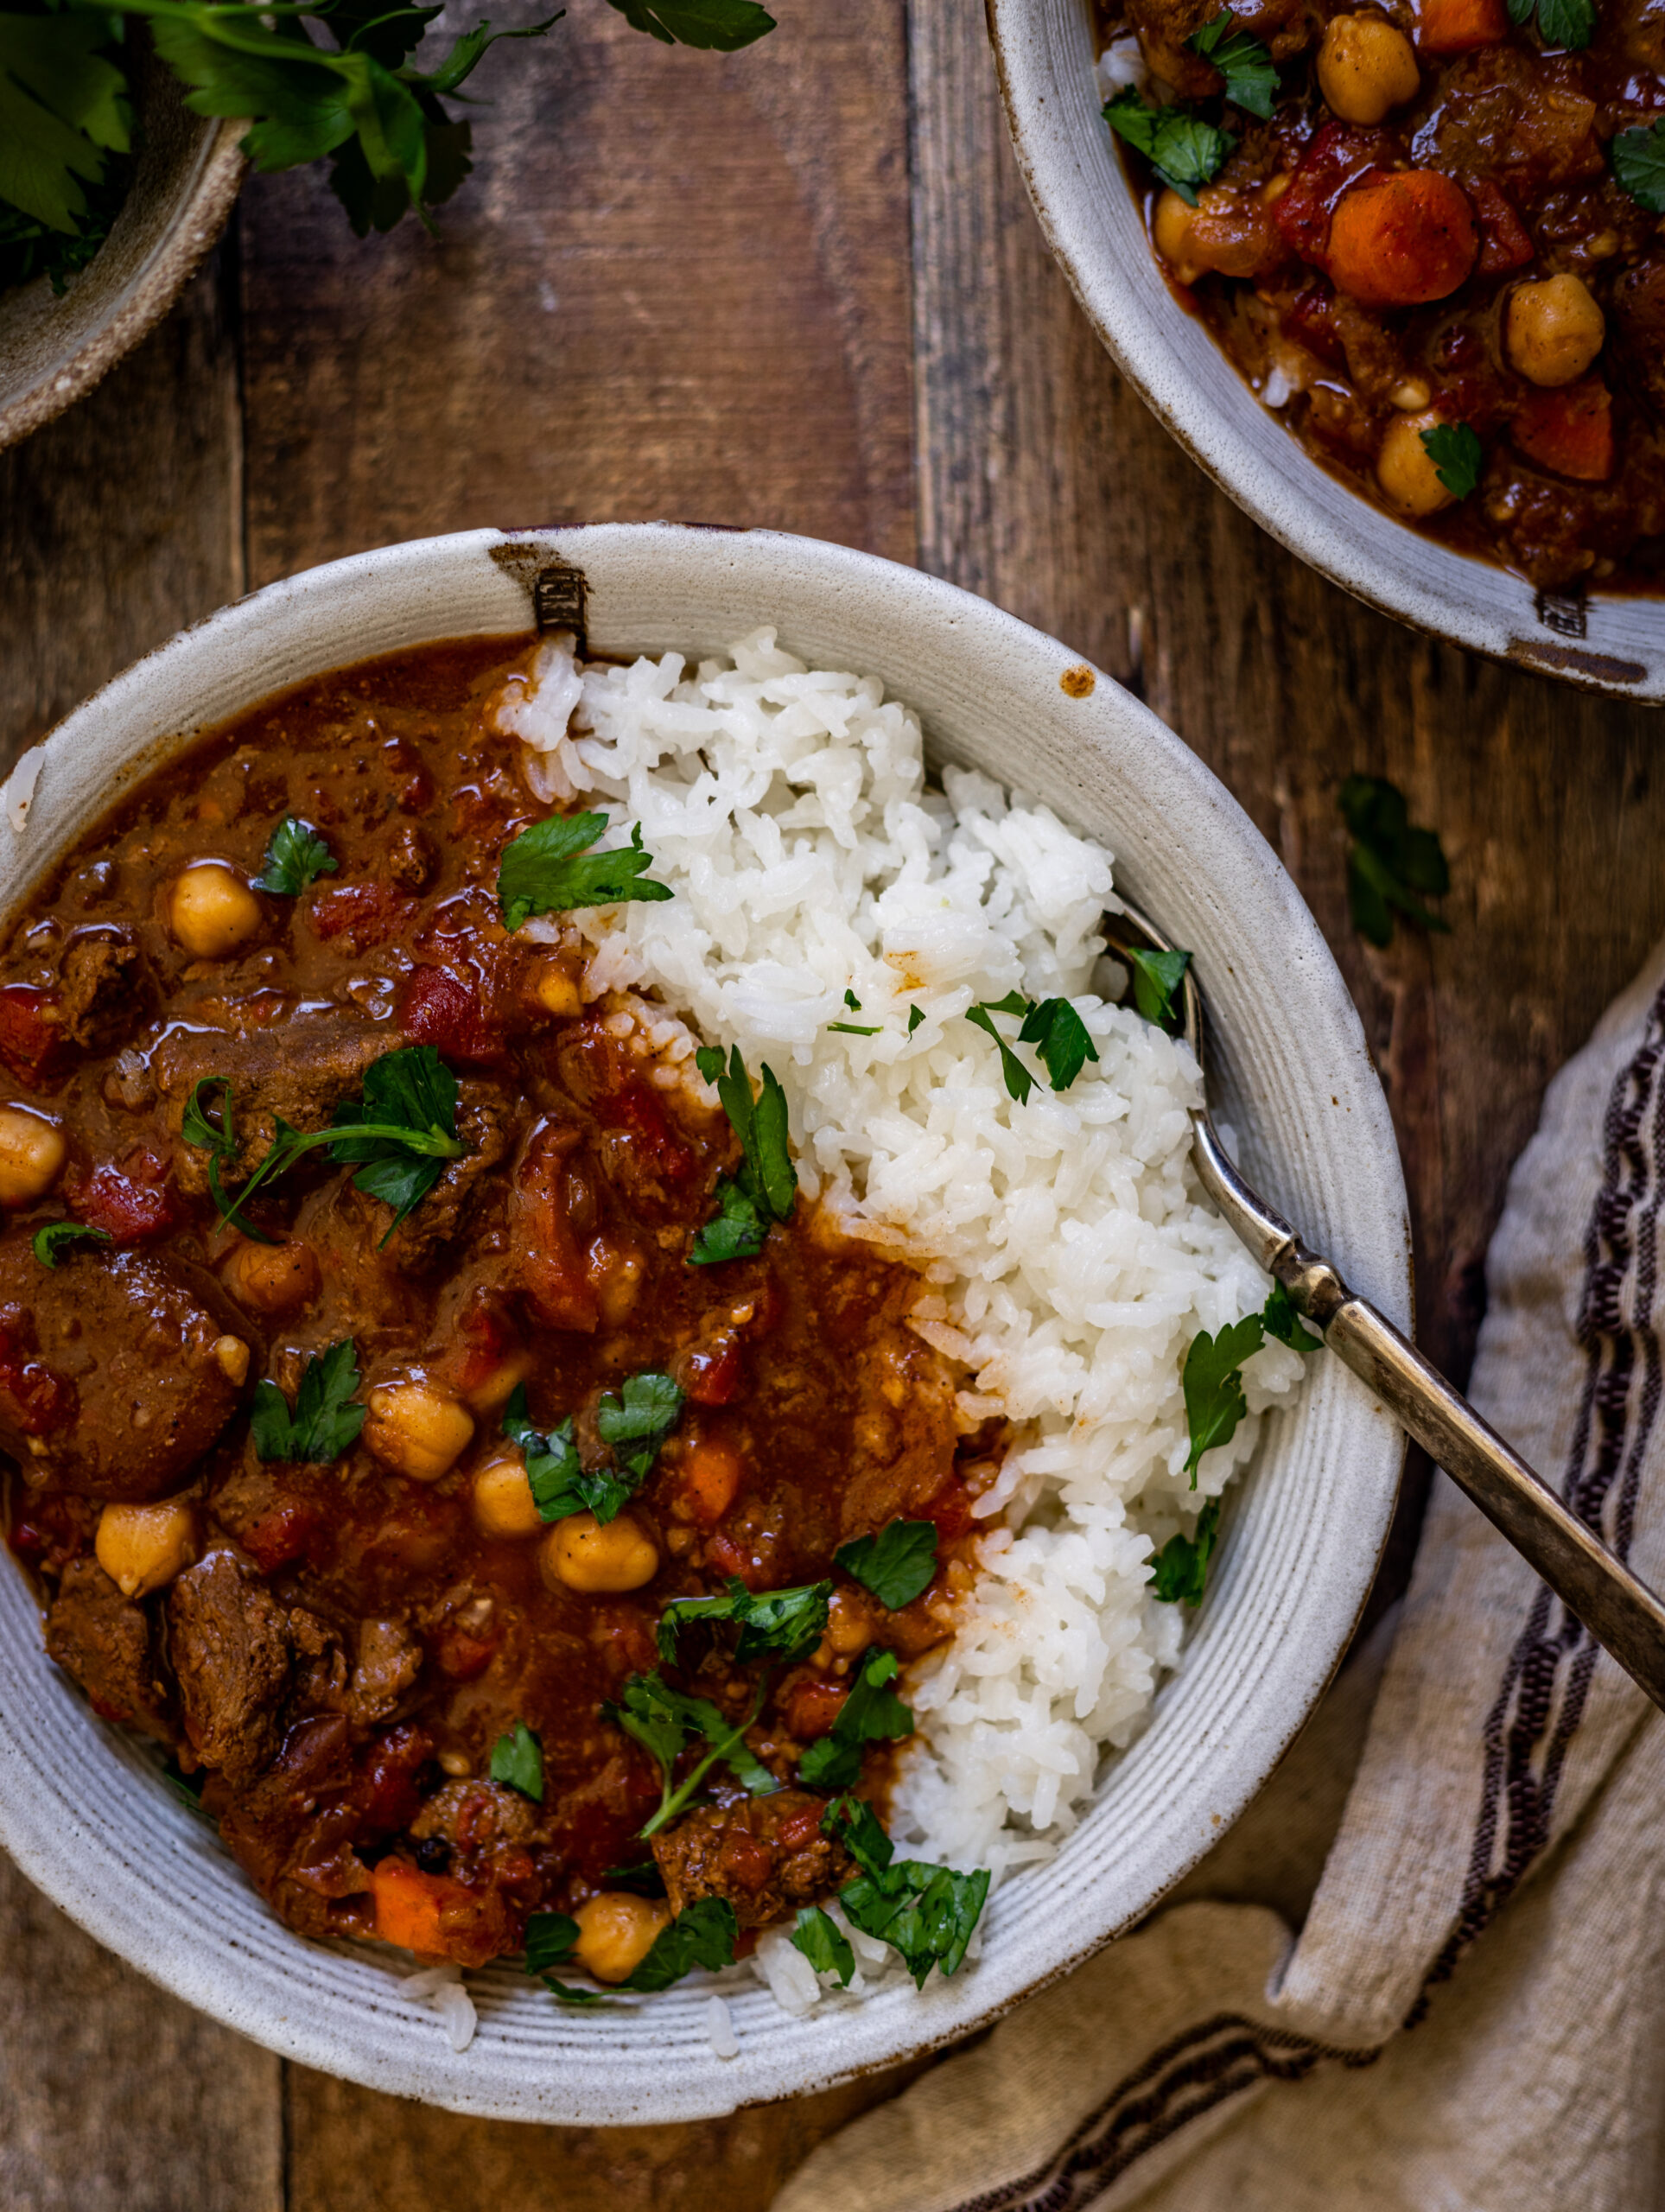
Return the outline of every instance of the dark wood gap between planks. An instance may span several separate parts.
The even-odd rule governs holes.
[[[1544,1088],[1665,926],[1665,785],[1653,772],[1665,720],[1434,646],[1353,603],[1270,542],[1185,461],[1103,353],[1045,253],[1010,156],[975,0],[855,0],[836,12],[788,3],[775,37],[736,57],[665,53],[593,1],[484,83],[477,171],[429,242],[415,227],[359,243],[317,174],[255,181],[226,244],[160,331],[76,410],[0,461],[0,770],[99,681],[243,589],[361,547],[473,524],[656,518],[767,524],[865,546],[955,581],[1052,632],[1136,690],[1222,775],[1290,868],[1341,963],[1394,1108],[1411,1196],[1422,1341],[1460,1379],[1484,1310],[1484,1250]],[[893,2082],[676,2129],[562,2130],[461,2120],[291,2068],[168,1998],[99,1948],[0,1863],[0,2200],[13,2212],[482,2212],[499,2207],[760,2212],[810,2147]],[[1391,776],[1443,836],[1453,866],[1450,937],[1368,949],[1348,929],[1338,788],[1351,769]],[[1412,1483],[1382,1588],[1403,1587],[1420,1504]]]

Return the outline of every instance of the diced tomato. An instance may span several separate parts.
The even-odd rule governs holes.
[[[444,1363],[448,1378],[465,1399],[483,1388],[521,1344],[518,1332],[492,1292],[477,1287],[455,1325],[454,1341]]]
[[[1535,254],[1532,239],[1509,200],[1494,181],[1483,178],[1467,187],[1481,232],[1481,246],[1476,266],[1479,274],[1494,276],[1529,263]]]
[[[795,1852],[813,1842],[820,1831],[821,1813],[818,1807],[806,1807],[791,1815],[782,1821],[775,1834],[778,1848],[789,1853]]]
[[[598,1649],[610,1671],[620,1675],[649,1671],[658,1663],[653,1621],[638,1605],[625,1604],[593,1606],[588,1624],[589,1640]]]
[[[476,1637],[453,1624],[444,1629],[437,1641],[435,1655],[440,1670],[454,1681],[473,1681],[486,1670],[499,1647],[499,1639]]]
[[[60,1375],[33,1356],[39,1346],[31,1317],[15,1306],[0,1310],[0,1391],[13,1422],[28,1434],[45,1434],[72,1424],[79,1414],[79,1395],[73,1381]]]
[[[725,1533],[720,1532],[709,1539],[706,1548],[707,1560],[724,1574],[737,1577],[750,1589],[760,1589],[768,1586],[768,1567]]]
[[[794,1684],[785,1700],[785,1715],[790,1732],[799,1742],[810,1742],[829,1732],[848,1696],[848,1688],[838,1683],[811,1675]]]
[[[951,1477],[922,1510],[921,1516],[935,1523],[940,1541],[946,1544],[969,1532],[976,1525],[973,1510],[975,1493],[957,1475]]]
[[[1510,428],[1514,443],[1522,453],[1541,466],[1578,481],[1601,482],[1611,476],[1615,456],[1611,395],[1600,378],[1592,378],[1560,389],[1535,391],[1524,401]]]
[[[239,1533],[239,1542],[263,1573],[271,1573],[303,1557],[321,1523],[319,1508],[302,1500],[283,1499]]]
[[[409,1827],[419,1812],[423,1800],[416,1778],[433,1758],[433,1745],[423,1731],[404,1725],[388,1731],[368,1747],[352,1794],[366,1833],[378,1835],[395,1833]]]
[[[379,880],[368,880],[314,891],[307,911],[314,933],[324,940],[342,938],[356,952],[386,942],[405,926],[416,912],[418,902]]]
[[[659,1173],[673,1182],[685,1181],[697,1165],[694,1153],[678,1139],[656,1093],[639,1077],[632,1077],[605,1097],[597,1096],[596,1104],[604,1122],[626,1128],[650,1158]]]
[[[1446,297],[1460,285],[1473,267],[1479,245],[1472,211],[1461,187],[1439,171],[1410,169],[1374,175],[1350,186],[1333,208],[1326,253],[1327,268],[1335,285],[1366,306],[1396,307],[1425,303]]]
[[[738,1338],[729,1337],[709,1347],[688,1353],[682,1363],[682,1384],[689,1399],[695,1403],[711,1408],[728,1406],[739,1395],[743,1380],[743,1349]]]
[[[1415,44],[1423,54],[1439,55],[1456,54],[1500,42],[1508,34],[1509,24],[1504,0],[1415,0]]]
[[[774,1870],[774,1854],[768,1846],[738,1827],[730,1827],[718,1853],[721,1865],[741,1887],[755,1891],[762,1889]]]
[[[1308,263],[1323,265],[1333,210],[1344,192],[1363,175],[1390,159],[1391,142],[1385,133],[1332,121],[1319,130],[1303,155],[1290,187],[1274,205],[1274,220],[1288,246]]]
[[[744,1478],[744,1464],[735,1446],[721,1438],[698,1438],[686,1451],[678,1471],[681,1490],[692,1519],[703,1527],[715,1528],[735,1501]]]
[[[177,1193],[168,1179],[170,1163],[143,1149],[125,1154],[119,1165],[104,1164],[86,1176],[73,1172],[65,1180],[65,1198],[71,1214],[86,1225],[102,1230],[118,1244],[137,1243],[167,1234],[181,1224],[185,1214]]]
[[[404,983],[396,1003],[396,1018],[405,1033],[416,1042],[431,1045],[448,1061],[486,1066],[503,1057],[502,1042],[486,1027],[474,988],[446,969],[425,965],[416,968]]]
[[[61,1074],[71,1056],[71,1046],[60,1026],[58,998],[47,991],[22,984],[0,985],[0,1060],[16,1080],[31,1089],[42,1089]]]
[[[532,1130],[516,1170],[511,1195],[510,1222],[515,1281],[539,1321],[548,1327],[593,1333],[600,1318],[597,1297],[568,1214],[565,1160],[578,1141],[576,1129],[545,1119]]]

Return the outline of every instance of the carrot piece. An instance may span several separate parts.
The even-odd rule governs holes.
[[[1591,378],[1562,388],[1532,392],[1524,401],[1511,426],[1513,442],[1525,456],[1560,474],[1579,481],[1601,482],[1611,476],[1615,459],[1610,392],[1599,378]]]
[[[682,1485],[692,1517],[705,1528],[715,1527],[733,1503],[742,1483],[744,1469],[739,1452],[729,1444],[717,1438],[702,1438],[691,1445],[683,1459],[681,1471]]]
[[[1508,34],[1508,18],[1503,0],[1416,0],[1415,43],[1420,50],[1429,54],[1457,54],[1501,41]]]
[[[1329,273],[1337,286],[1366,306],[1408,306],[1445,298],[1460,285],[1474,264],[1478,242],[1470,203],[1459,187],[1439,172],[1414,169],[1382,174],[1352,187],[1339,200],[1331,220],[1327,254]]]
[[[448,1892],[455,1886],[447,1878],[427,1875],[401,1859],[391,1857],[380,1860],[372,1871],[376,1936],[383,1941],[432,1959],[447,1955],[441,1923],[441,1910]]]

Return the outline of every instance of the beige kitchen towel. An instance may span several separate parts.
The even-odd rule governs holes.
[[[788,2212],[1652,2212],[1665,2197],[1665,1720],[1446,1479],[1438,1476],[1413,1575],[1378,1683],[1370,1651],[1349,1668],[1287,1764],[1178,1901],[906,2092],[820,2147],[776,2203]],[[1515,1170],[1488,1263],[1489,1304],[1471,1388],[1477,1403],[1648,1581],[1665,1580],[1665,1424],[1661,1424],[1665,1112],[1665,946],[1547,1091],[1539,1130]],[[1304,1917],[1303,1864],[1323,1866]]]

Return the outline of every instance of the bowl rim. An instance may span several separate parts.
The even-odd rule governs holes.
[[[73,1778],[77,1758],[107,1782],[108,1762],[140,1775],[143,1756],[93,1717],[44,1657],[32,1597],[20,1614],[0,1585],[0,1839],[25,1873],[88,1932],[170,1992],[283,2056],[352,2081],[486,2117],[601,2126],[687,2120],[829,2087],[924,2054],[982,2026],[1079,1965],[1185,1876],[1256,1793],[1295,1738],[1344,1654],[1385,1543],[1405,1447],[1398,1429],[1338,1363],[1313,1370],[1287,1433],[1307,1436],[1345,1513],[1302,1519],[1298,1541],[1321,1566],[1296,1590],[1274,1581],[1293,1517],[1269,1500],[1236,1561],[1229,1541],[1190,1658],[1160,1695],[1157,1716],[1109,1777],[1149,1777],[1164,1715],[1221,1691],[1189,1745],[1160,1843],[1128,1865],[1081,1845],[1071,1903],[1098,1905],[1036,1942],[1013,1883],[995,1898],[990,1922],[1015,1921],[1005,1961],[992,1942],[975,1972],[855,2006],[817,2007],[812,2043],[758,1985],[727,1990],[743,2028],[740,2060],[717,2060],[701,2026],[709,1986],[674,1990],[614,2021],[539,2025],[536,2053],[487,1987],[473,2063],[401,2022],[396,1978],[373,1947],[316,1945],[289,1934],[256,1898],[250,1924],[204,1939],[201,1909],[169,1885],[206,1856],[222,1886],[229,1866],[153,1789],[142,1804],[118,1774],[119,1817],[106,1830]],[[0,878],[6,912],[112,799],[111,770],[128,786],[203,729],[288,683],[353,661],[314,637],[321,620],[358,622],[370,653],[446,636],[530,630],[535,574],[549,560],[574,563],[589,575],[593,628],[611,595],[645,594],[666,614],[617,617],[632,647],[659,652],[654,622],[693,644],[677,592],[722,590],[746,611],[804,604],[842,635],[871,632],[848,658],[886,679],[879,640],[909,652],[925,633],[979,714],[1001,685],[1058,725],[1055,784],[1086,789],[1101,760],[1161,787],[1152,833],[1193,844],[1204,900],[1238,870],[1236,915],[1276,933],[1265,993],[1291,1012],[1300,1052],[1285,1043],[1306,1149],[1336,1154],[1325,1197],[1352,1231],[1330,1244],[1349,1273],[1402,1324],[1409,1320],[1409,1238],[1403,1180],[1390,1117],[1350,999],[1314,921],[1271,849],[1214,774],[1139,702],[1056,641],[956,587],[874,556],[783,533],[630,523],[524,532],[479,531],[378,549],[276,583],[211,615],[118,676],[49,734],[35,819],[50,819],[54,781],[97,792]],[[1252,1573],[1265,1576],[1274,1604],[1254,1621],[1266,1666],[1253,1680],[1236,1659],[1196,1681],[1214,1621],[1225,1620]],[[22,1692],[54,1707],[51,1758],[26,1724]],[[489,585],[505,619],[458,624],[454,611]],[[194,726],[177,711],[219,668],[221,692]],[[346,2024],[324,1999],[350,1976],[358,2008]],[[289,651],[294,667],[278,684],[264,679],[259,656]],[[784,642],[826,664],[826,651],[783,623]],[[1043,792],[1039,750],[1015,779]],[[136,1864],[127,1838],[142,1828],[148,1851]],[[367,1975],[381,1993],[358,2003]]]
[[[1271,462],[1254,448],[1243,423],[1264,412],[1234,365],[1209,340],[1224,380],[1249,404],[1221,406],[1204,385],[1180,371],[1170,331],[1185,318],[1146,244],[1138,268],[1130,271],[1115,251],[1097,210],[1107,164],[1131,205],[1134,197],[1106,127],[1083,143],[1078,100],[1067,79],[1084,54],[1096,60],[1091,0],[983,0],[1001,98],[1019,170],[1046,245],[1104,347],[1180,447],[1239,507],[1299,559],[1370,607],[1416,630],[1496,661],[1609,696],[1652,703],[1665,701],[1665,594],[1591,593],[1586,599],[1539,592],[1512,572],[1423,537],[1321,468],[1281,424],[1276,436],[1298,460]]]

